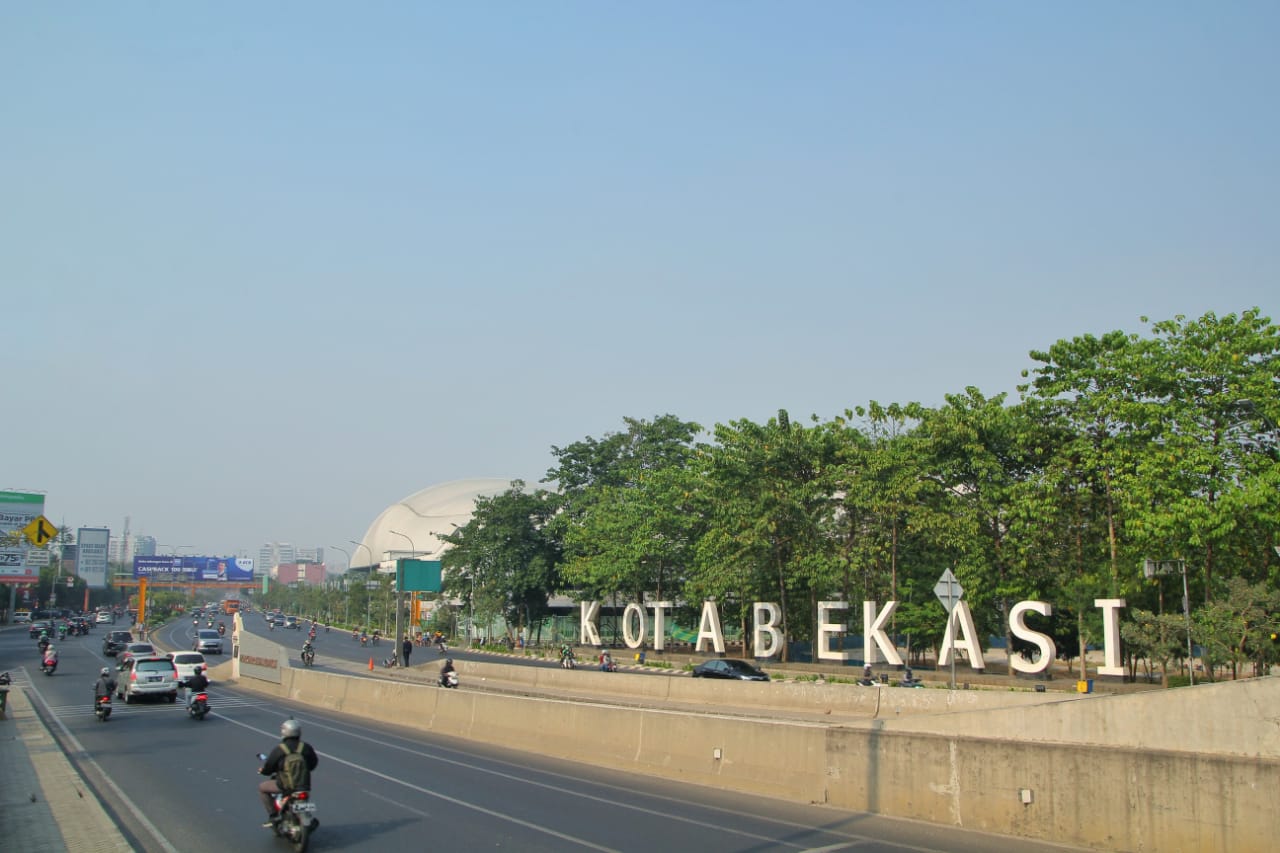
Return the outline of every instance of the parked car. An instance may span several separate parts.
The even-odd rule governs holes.
[[[223,639],[216,629],[199,629],[195,639],[193,651],[198,652],[217,654],[223,654]]]
[[[163,696],[171,703],[176,701],[179,683],[178,672],[173,661],[167,657],[153,656],[138,656],[125,659],[121,669],[121,675],[117,681],[117,697],[125,699],[126,704],[131,703],[139,696]]]
[[[32,616],[30,611],[16,611],[14,617],[15,624],[32,622]]]
[[[692,672],[693,677],[698,677],[752,681],[770,681],[769,676],[753,664],[743,660],[727,659],[712,659],[697,665]]]
[[[129,644],[134,642],[134,638],[129,631],[120,630],[118,631],[111,631],[104,637],[102,651],[103,654],[109,656],[116,656],[127,648]]]
[[[184,682],[198,671],[206,671],[208,666],[204,655],[198,652],[178,652],[167,655],[173,662],[178,673],[179,683]]]

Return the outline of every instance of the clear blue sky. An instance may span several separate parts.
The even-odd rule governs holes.
[[[654,2],[63,4],[10,2],[0,8],[0,298],[7,382],[0,488],[43,489],[54,522],[133,529],[208,554],[255,548],[268,539],[323,546],[359,537],[384,506],[434,483],[478,476],[541,478],[553,462],[549,449],[666,412],[701,423],[833,415],[867,400],[936,403],[967,385],[1012,393],[1029,351],[1078,334],[1148,328],[1138,320],[1258,308],[1278,320],[1280,253],[1280,3],[1064,3]]]

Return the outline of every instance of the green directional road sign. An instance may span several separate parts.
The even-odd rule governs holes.
[[[398,591],[405,592],[441,592],[441,561],[410,559],[402,559],[397,560],[398,566],[397,576],[399,583]]]

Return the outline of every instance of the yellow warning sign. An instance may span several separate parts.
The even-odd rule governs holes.
[[[47,518],[42,515],[32,520],[22,531],[23,536],[34,546],[40,548],[50,543],[57,534],[57,530]]]

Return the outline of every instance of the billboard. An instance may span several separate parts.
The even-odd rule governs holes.
[[[215,581],[249,583],[254,581],[254,559],[245,557],[171,556],[136,556],[133,562],[133,574],[135,578],[150,577],[165,579],[196,581]]]
[[[108,564],[108,547],[110,536],[109,528],[80,528],[77,533],[76,573],[90,589],[102,589],[106,587]]]
[[[15,541],[10,545],[8,539],[44,513],[44,494],[0,491],[0,536],[6,540],[0,548],[0,581],[9,583],[34,582],[39,579],[39,567],[28,559],[27,543]]]

